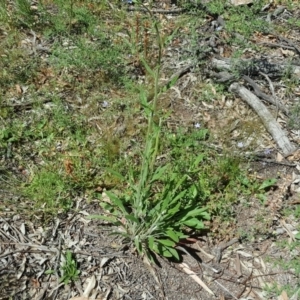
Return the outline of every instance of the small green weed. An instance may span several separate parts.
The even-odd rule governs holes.
[[[70,187],[68,187],[63,177],[63,175],[54,170],[45,167],[40,170],[34,175],[32,180],[28,185],[23,188],[24,195],[28,197],[34,201],[34,206],[37,210],[42,208],[43,212],[50,213],[57,213],[61,209],[68,209],[71,207],[72,203],[70,199]]]
[[[287,272],[292,276],[293,274],[293,284],[287,284],[281,286],[277,284],[271,288],[266,288],[267,292],[271,295],[275,293],[275,295],[279,295],[284,290],[286,291],[289,297],[294,299],[298,299],[297,295],[299,295],[300,291],[300,263],[299,259],[300,243],[300,235],[299,231],[300,227],[298,225],[297,232],[294,236],[295,240],[287,242],[286,239],[280,240],[276,244],[280,250],[289,256],[288,260],[285,256],[276,257],[275,259],[269,258],[269,262],[279,267]],[[295,207],[291,207],[283,210],[284,218],[292,218],[295,220],[299,220],[300,214],[300,205],[296,205]]]
[[[60,270],[61,274],[60,282],[62,282],[66,285],[77,280],[78,280],[80,272],[78,269],[77,263],[76,262],[72,255],[71,251],[67,250],[66,253],[65,258],[63,255],[62,257],[62,261]]]
[[[85,73],[98,78],[99,82],[108,83],[113,82],[114,84],[121,83],[124,76],[124,67],[122,64],[122,50],[112,44],[110,40],[103,35],[97,42],[93,43],[89,42],[84,38],[77,38],[70,42],[72,46],[72,51],[67,47],[64,46],[59,43],[55,44],[50,61],[53,67],[58,70],[66,68],[75,72]]]
[[[15,2],[16,6],[16,10],[13,15],[14,15],[16,25],[19,26],[27,28],[31,28],[35,21],[34,16],[34,12],[31,8],[31,4],[30,1],[26,0],[16,0]]]
[[[211,14],[222,15],[225,21],[226,26],[226,31],[233,33],[238,33],[245,38],[249,37],[256,31],[265,32],[269,32],[269,24],[265,21],[256,17],[263,5],[265,1],[255,1],[254,5],[250,7],[242,5],[234,7],[235,6],[228,6],[227,1],[217,0],[212,0],[207,5],[207,9]],[[239,43],[243,43],[242,39]],[[239,41],[236,38],[235,41]]]
[[[207,10],[212,14],[220,15],[224,12],[226,5],[227,5],[225,1],[219,0],[212,0],[214,1],[209,1],[207,5]]]
[[[300,28],[300,20],[296,18],[290,18],[288,21],[288,23],[296,27]]]
[[[284,251],[288,251],[291,253],[288,255],[292,257],[288,260],[284,257],[276,259],[276,261],[272,261],[274,264],[279,266],[288,272],[292,272],[295,276],[296,284],[292,286],[288,284],[283,287],[279,286],[277,288],[281,290],[279,291],[286,290],[289,296],[291,297],[298,291],[299,293],[300,287],[300,263],[299,258],[300,242],[297,238],[295,242],[288,243],[285,241],[281,243],[278,243],[279,247],[283,249]]]
[[[247,177],[243,177],[242,179],[241,177],[241,184],[246,188],[244,192],[245,194],[254,195],[260,200],[262,204],[266,204],[265,203],[267,199],[266,194],[265,192],[276,184],[277,180],[274,178],[264,180],[262,183],[256,180],[252,180]]]

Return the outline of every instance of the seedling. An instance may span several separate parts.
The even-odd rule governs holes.
[[[80,272],[78,269],[77,264],[71,252],[72,251],[67,250],[66,252],[66,256],[64,257],[62,257],[62,263],[60,271],[61,271],[61,275],[60,282],[64,282],[66,285],[77,280],[78,280]]]

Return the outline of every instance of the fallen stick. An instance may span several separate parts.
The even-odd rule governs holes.
[[[238,83],[234,83],[229,87],[229,91],[237,94],[252,107],[259,116],[267,130],[272,136],[275,141],[283,153],[284,157],[286,157],[293,153],[297,149],[290,142],[288,138],[275,119],[263,103],[250,91]]]
[[[276,100],[274,98],[262,92],[258,85],[248,76],[244,75],[242,78],[249,84],[251,85],[254,90],[255,95],[272,104],[276,106],[287,115],[289,114],[289,112],[287,108],[280,102],[277,99],[277,103]]]
[[[290,72],[298,78],[300,78],[300,66],[295,65],[283,64],[276,63],[270,62],[270,63],[264,60],[260,60],[262,61],[262,65],[259,65],[259,60],[255,61],[256,60],[242,60],[242,59],[234,64],[232,62],[230,59],[219,59],[213,58],[211,61],[211,67],[220,70],[234,71],[234,69],[238,67],[239,68],[245,73],[249,67],[253,66],[261,71],[269,75],[270,77],[269,71],[275,73],[272,75],[280,77],[283,76],[283,75],[286,70],[290,70]],[[270,70],[266,69],[270,68]]]

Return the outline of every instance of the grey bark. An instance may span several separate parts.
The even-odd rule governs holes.
[[[286,157],[293,153],[297,148],[293,145],[292,145],[288,138],[275,119],[263,103],[250,91],[244,87],[237,83],[232,83],[228,90],[237,94],[252,107],[259,116],[267,130],[272,136],[275,141],[281,150],[283,155]]]

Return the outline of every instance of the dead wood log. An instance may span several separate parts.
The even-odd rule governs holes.
[[[297,77],[300,78],[300,66],[294,65],[284,64],[272,63],[265,60],[241,60],[237,62],[232,63],[230,59],[220,59],[212,58],[211,63],[212,68],[220,70],[234,71],[234,70],[238,71],[242,71],[243,75],[252,75],[247,73],[248,71],[251,72],[251,69],[263,72],[270,76],[271,71],[275,77],[281,76],[288,70]],[[267,69],[265,70],[261,69],[259,70],[260,66]],[[269,72],[267,68],[271,68]]]
[[[272,104],[277,107],[288,116],[289,112],[287,108],[278,100],[262,92],[258,85],[249,77],[245,75],[242,78],[249,84],[251,85],[254,90],[254,94],[260,98]]]
[[[238,83],[234,83],[229,87],[229,91],[238,94],[243,100],[247,102],[250,107],[252,107],[259,116],[267,130],[272,136],[275,141],[283,153],[284,157],[288,156],[296,150],[295,146],[291,144],[288,138],[275,119],[263,103],[250,91]]]

